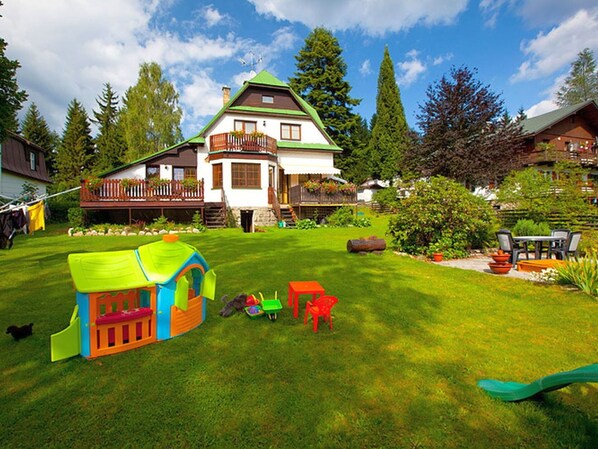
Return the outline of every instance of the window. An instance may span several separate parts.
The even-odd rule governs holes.
[[[273,104],[274,102],[274,97],[269,95],[262,95],[262,103],[269,104]]]
[[[235,120],[234,123],[234,130],[237,131],[242,131],[247,134],[254,132],[257,128],[257,122],[249,121]]]
[[[32,171],[36,171],[37,159],[36,154],[34,151],[30,151],[30,168]]]
[[[158,166],[147,166],[146,169],[146,178],[148,179],[155,178],[159,178],[160,176],[160,170]]]
[[[260,164],[232,163],[232,188],[261,188],[260,169]]]
[[[288,124],[283,123],[281,126],[281,140],[301,140],[301,129],[300,125]]]
[[[194,167],[174,167],[173,172],[173,179],[176,180],[181,180],[189,178],[196,179],[196,168]]]
[[[223,172],[222,163],[217,163],[219,164],[212,164],[212,169],[213,189],[221,189],[223,186]]]

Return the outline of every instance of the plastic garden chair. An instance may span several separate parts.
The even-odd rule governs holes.
[[[519,256],[520,252],[525,252],[527,260],[529,259],[529,255],[527,247],[527,243],[525,243],[521,246],[514,242],[511,231],[504,229],[500,229],[496,234],[500,249],[507,253],[511,254],[510,263],[514,265],[517,263]]]
[[[332,307],[338,302],[338,298],[326,295],[320,297],[313,301],[308,301],[306,304],[306,309],[304,321],[304,324],[307,324],[310,313],[313,319],[313,331],[317,333],[319,317],[321,316],[329,323],[329,327],[332,331],[333,326],[331,312]]]
[[[551,252],[555,254],[557,258],[563,260],[567,259],[571,257],[577,257],[579,243],[581,238],[581,232],[571,232],[568,237],[563,247],[552,249]]]

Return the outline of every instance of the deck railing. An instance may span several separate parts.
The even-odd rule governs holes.
[[[118,179],[105,179],[98,185],[90,186],[89,180],[84,180],[81,185],[80,198],[81,202],[114,201],[152,201],[183,200],[202,201],[204,197],[203,179],[192,184],[187,181],[174,180],[157,183],[148,180],[128,180],[124,182]]]
[[[546,150],[535,150],[529,153],[522,154],[523,164],[530,165],[546,162],[556,162],[567,161],[576,162],[585,165],[598,165],[598,154],[590,150],[569,151],[565,150],[548,149]]]
[[[315,192],[311,192],[301,185],[291,186],[289,190],[289,204],[293,205],[308,204],[324,204],[328,205],[345,204],[353,204],[357,203],[357,192],[348,193],[342,192],[327,193],[321,190]]]
[[[239,135],[230,133],[223,133],[210,136],[210,152],[221,151],[237,151],[241,152],[245,151],[250,152],[265,152],[273,154],[277,154],[277,140],[266,135],[260,136],[249,134],[243,134]]]

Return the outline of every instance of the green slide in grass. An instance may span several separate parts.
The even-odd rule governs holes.
[[[528,399],[538,394],[555,390],[565,387],[573,383],[598,382],[598,364],[592,364],[569,371],[557,373],[541,378],[532,383],[526,384],[515,382],[504,382],[496,380],[480,380],[477,385],[486,391],[491,396],[506,401],[519,401]]]

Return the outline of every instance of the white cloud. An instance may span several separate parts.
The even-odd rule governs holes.
[[[563,68],[574,61],[580,51],[587,47],[596,52],[598,51],[598,8],[592,11],[581,10],[558,26],[555,27],[546,34],[540,32],[535,39],[522,43],[522,50],[528,59],[520,65],[517,73],[510,78],[512,82],[536,79],[550,75]]]
[[[228,15],[220,13],[217,9],[212,6],[214,5],[208,5],[203,8],[201,12],[206,24],[209,28],[231,19],[228,16]]]
[[[495,25],[503,9],[514,12],[526,21],[527,25],[538,26],[552,25],[560,23],[564,17],[568,17],[581,9],[590,9],[596,6],[596,0],[569,0],[565,1],[561,0],[481,0],[479,6],[486,19],[486,25],[492,27]]]
[[[535,117],[554,110],[558,108],[557,104],[552,100],[544,100],[529,108],[525,112],[528,118]]]
[[[382,35],[388,32],[406,30],[420,23],[427,25],[444,24],[452,23],[460,13],[466,9],[468,0],[404,0],[400,1],[392,0],[305,0],[299,1],[277,0],[249,0],[255,7],[258,13],[281,20],[303,23],[309,27],[323,26],[333,30],[361,29],[367,35]]]
[[[398,84],[406,87],[415,82],[421,75],[427,71],[427,67],[425,63],[423,63],[419,57],[419,52],[416,50],[412,50],[405,54],[410,59],[397,63],[398,68],[401,70],[397,80]]]
[[[371,63],[369,59],[365,59],[367,60],[364,60],[360,67],[359,71],[362,76],[368,76],[372,74]]]
[[[452,59],[454,55],[451,53],[447,53],[447,54],[435,57],[432,61],[432,65],[435,66],[440,65],[445,62],[448,61],[452,60]]]

